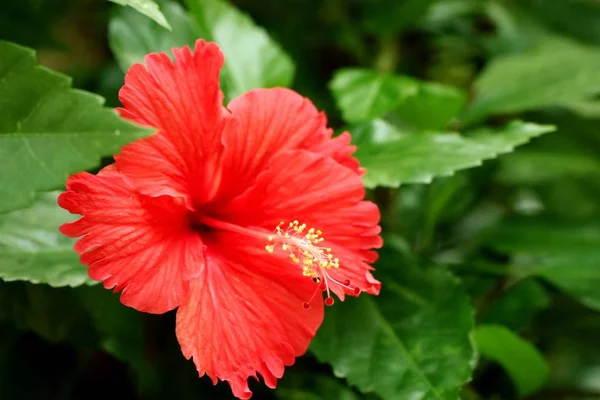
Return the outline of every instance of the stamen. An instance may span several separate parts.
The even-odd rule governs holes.
[[[315,291],[308,302],[303,303],[304,309],[309,309],[312,301],[318,292],[327,291],[325,305],[331,305],[335,302],[331,295],[331,287],[341,287],[345,292],[357,295],[362,291],[357,287],[352,287],[349,280],[345,280],[341,283],[332,277],[328,271],[332,268],[339,268],[339,259],[331,255],[333,249],[317,246],[325,240],[322,231],[311,228],[307,229],[306,224],[300,224],[297,220],[290,222],[285,230],[281,228],[286,224],[282,220],[275,230],[275,235],[260,230],[247,228],[206,216],[202,216],[195,222],[216,229],[232,232],[257,239],[265,240],[269,243],[265,247],[266,253],[273,254],[278,247],[289,253],[289,257],[292,262],[301,266],[303,275],[312,279],[316,286]]]
[[[331,276],[328,271],[333,268],[340,268],[339,259],[333,256],[331,248],[318,246],[325,240],[322,231],[309,227],[305,224],[295,220],[286,224],[283,220],[275,229],[275,235],[268,236],[268,243],[264,250],[271,254],[278,248],[289,253],[289,258],[295,263],[300,265],[302,269],[302,275],[312,279],[318,286],[309,301],[303,303],[303,308],[309,309],[312,301],[319,291],[326,291],[325,305],[330,306],[335,303],[331,293],[331,286],[340,287],[347,293],[358,295],[362,291],[357,287],[350,287],[350,280],[338,281]]]

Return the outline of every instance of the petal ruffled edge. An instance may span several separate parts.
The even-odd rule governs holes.
[[[264,251],[264,244],[258,240],[226,232],[219,232],[207,243],[206,264],[203,275],[190,283],[190,295],[178,309],[176,331],[184,356],[193,359],[200,376],[206,374],[216,383],[219,379],[229,382],[234,395],[241,399],[249,399],[252,394],[248,386],[248,378],[260,374],[268,387],[275,388],[278,379],[283,376],[285,366],[293,365],[296,357],[304,354],[323,319],[323,301],[321,296],[310,297],[315,293],[315,283],[301,275],[300,270],[290,268],[288,257],[270,255]],[[310,300],[310,308],[304,308],[303,303]]]
[[[188,228],[186,217],[187,211],[179,200],[165,196],[151,198],[135,192],[122,178],[119,172],[112,166],[95,175],[83,172],[72,176],[67,180],[67,191],[59,196],[58,205],[70,212],[83,215],[79,220],[61,225],[60,231],[67,236],[80,239],[75,243],[75,250],[81,255],[80,262],[88,267],[90,278],[104,283],[104,287],[121,293],[121,303],[140,311],[152,313],[162,313],[176,308],[187,295],[189,280],[199,275],[203,264],[203,244],[199,236]]]
[[[188,46],[173,49],[174,61],[165,53],[152,53],[145,57],[146,66],[136,64],[130,68],[125,79],[125,84],[118,95],[125,108],[118,109],[122,116],[135,122],[159,129],[157,134],[125,146],[115,158],[118,167],[135,189],[149,196],[171,195],[184,198],[189,209],[193,209],[193,204],[201,204],[211,200],[218,192],[221,160],[223,149],[221,138],[223,131],[232,127],[234,119],[223,105],[223,95],[219,86],[219,75],[224,62],[224,56],[216,44],[197,40],[193,53]]]
[[[351,156],[357,148],[350,144],[350,134],[346,132],[334,138],[332,129],[327,126],[327,118],[323,112],[319,112],[311,101],[292,90],[284,88],[252,89],[231,101],[228,108],[237,122],[236,128],[223,133],[223,141],[225,148],[224,176],[223,183],[229,187],[224,189],[221,198],[230,198],[242,192],[249,186],[253,184],[259,174],[268,164],[272,158],[283,152],[301,149],[328,156],[358,174],[364,173],[357,160]]]

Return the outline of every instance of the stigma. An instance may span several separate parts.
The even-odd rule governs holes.
[[[268,243],[264,249],[271,254],[279,249],[287,253],[291,262],[301,267],[302,275],[312,280],[316,285],[316,289],[309,301],[302,303],[305,309],[310,308],[310,304],[318,292],[326,291],[325,304],[329,306],[334,305],[334,300],[331,296],[331,286],[340,286],[344,291],[353,295],[357,295],[361,292],[359,288],[350,286],[350,281],[340,282],[332,277],[329,270],[340,268],[340,261],[332,253],[332,248],[321,246],[325,239],[321,230],[307,227],[304,223],[295,220],[287,224],[283,221],[276,227],[273,235],[268,236]]]

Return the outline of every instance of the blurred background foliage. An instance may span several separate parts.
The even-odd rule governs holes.
[[[199,37],[218,42],[228,58],[221,81],[228,100],[253,87],[289,86],[313,100],[328,116],[331,127],[352,130],[371,198],[381,206],[385,240],[375,276],[384,283],[380,297],[362,296],[328,308],[324,323],[307,354],[288,369],[275,392],[252,382],[255,399],[309,400],[500,399],[600,399],[600,3],[596,0],[278,0],[159,0],[5,0],[0,3],[0,39],[35,49],[39,64],[72,77],[74,87],[105,97],[107,106],[117,106],[125,70],[148,53],[193,43]],[[93,170],[124,143],[146,134],[100,109],[100,99],[68,88],[67,78],[35,67],[31,52],[5,43],[0,50],[0,273],[0,399],[199,399],[232,399],[227,384],[213,386],[207,378],[198,379],[194,366],[183,359],[174,334],[174,315],[145,315],[121,306],[116,296],[89,281],[72,248],[72,242],[56,233],[58,225],[72,218],[55,206],[56,193],[33,194],[61,188],[67,174],[82,169]],[[33,113],[36,97],[59,96],[54,108]],[[44,143],[22,136],[23,132],[61,133]],[[85,114],[61,126],[48,115],[67,115],[85,109]],[[20,111],[34,115],[23,128]],[[11,60],[29,60],[10,72]],[[108,134],[89,138],[94,129]],[[20,147],[25,143],[33,149],[29,155]]]

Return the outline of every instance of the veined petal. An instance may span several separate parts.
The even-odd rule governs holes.
[[[136,193],[123,179],[115,167],[102,170],[97,176],[83,172],[70,177],[67,183],[67,191],[61,194],[58,200],[59,205],[72,213],[83,215],[79,220],[61,226],[60,231],[70,237],[81,237],[75,245],[75,249],[81,256],[81,262],[89,267],[88,272],[91,278],[103,282],[105,287],[120,291],[122,303],[141,311],[153,313],[163,313],[178,306],[187,293],[189,280],[199,275],[203,266],[203,244],[199,235],[190,229],[186,217],[187,211],[180,199],[163,196],[154,198]]]
[[[360,175],[364,175],[365,169],[361,168],[358,160],[351,155],[356,151],[356,146],[351,145],[351,136],[349,132],[346,131],[333,138],[311,148],[309,149],[320,154],[328,155],[342,165],[354,171]]]
[[[118,95],[125,108],[120,110],[122,116],[140,124],[157,128],[157,134],[124,147],[119,155],[115,157],[118,168],[138,191],[149,196],[176,195],[183,197],[188,207],[192,208],[191,202],[202,203],[210,200],[218,190],[220,161],[223,147],[221,141],[222,132],[233,120],[223,105],[223,95],[219,87],[219,73],[224,61],[223,55],[216,44],[198,40],[193,53],[187,46],[180,49],[173,49],[174,63],[166,53],[154,53],[145,57],[146,68],[139,63],[131,67],[125,78],[125,85]]]
[[[258,174],[274,155],[293,149],[304,149],[328,155],[341,164],[357,172],[361,171],[357,160],[352,158],[355,147],[350,145],[350,136],[346,133],[332,140],[333,130],[327,127],[327,120],[325,114],[319,112],[310,100],[289,89],[279,88],[251,90],[230,102],[228,108],[238,121],[237,127],[224,133],[223,139],[226,149],[226,159],[224,167],[224,184],[232,182],[222,195],[228,196],[238,194],[254,182]],[[240,185],[243,181],[247,186]]]
[[[259,240],[227,232],[215,232],[207,244],[206,256],[206,266],[201,277],[190,282],[190,295],[178,309],[176,333],[185,358],[192,358],[200,375],[207,374],[216,383],[218,379],[228,381],[235,396],[247,400],[251,395],[247,380],[259,373],[269,387],[274,388],[277,380],[283,376],[284,366],[292,365],[296,357],[304,354],[323,318],[323,301],[321,295],[315,296],[315,284],[302,275],[297,265],[290,265],[285,255],[272,256],[264,251],[264,243]],[[311,307],[307,309],[302,305],[309,300]]]
[[[222,217],[239,226],[257,226],[266,229],[273,229],[282,221],[290,222],[296,220],[306,224],[308,228],[322,231],[324,242],[318,245],[332,250],[332,255],[339,259],[340,268],[328,270],[332,277],[342,283],[349,280],[352,287],[373,294],[379,294],[380,283],[371,275],[369,263],[376,261],[377,255],[372,249],[382,247],[379,224],[380,214],[376,205],[364,200],[365,192],[361,178],[358,174],[334,161],[329,157],[302,150],[292,150],[275,156],[264,171],[258,177],[254,186],[221,209]],[[331,288],[343,300],[344,293],[352,294],[351,290],[344,290],[338,285]]]

